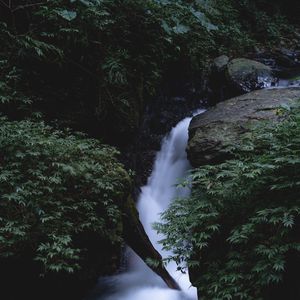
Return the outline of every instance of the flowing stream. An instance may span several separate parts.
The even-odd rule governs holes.
[[[188,188],[179,188],[175,185],[185,177],[190,166],[186,156],[186,148],[188,137],[188,128],[191,118],[185,118],[177,124],[165,138],[162,143],[161,149],[157,154],[152,173],[148,179],[147,185],[143,187],[138,202],[137,207],[140,214],[140,218],[149,237],[154,246],[164,258],[172,254],[164,251],[158,241],[162,239],[152,227],[153,222],[159,221],[161,213],[166,210],[172,200],[177,197],[182,196],[186,196],[190,192]],[[183,291],[178,291],[167,288],[163,280],[150,269],[131,249],[127,249],[127,258],[129,262],[129,267],[127,271],[115,276],[109,277],[104,284],[112,287],[106,295],[92,298],[99,300],[162,300],[197,300],[197,293],[196,288],[192,287],[187,273],[184,274],[177,270],[175,262],[171,262],[167,265],[167,269],[171,275],[178,283]],[[202,113],[202,110],[197,112],[197,114]]]

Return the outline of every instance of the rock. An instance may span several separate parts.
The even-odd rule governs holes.
[[[213,105],[226,99],[227,96],[226,93],[227,88],[228,84],[226,80],[225,71],[227,65],[229,61],[229,57],[225,55],[221,55],[213,60],[209,77],[209,101],[208,101],[210,105]]]
[[[226,73],[227,78],[234,89],[236,89],[237,93],[244,93],[263,88],[270,87],[275,80],[272,74],[272,71],[270,67],[256,61],[243,58],[237,58],[239,59],[234,59],[228,63]]]
[[[271,67],[256,61],[244,58],[237,58],[230,61],[226,54],[215,58],[211,66],[211,71],[209,77],[209,87],[210,91],[209,96],[209,104],[214,105],[227,99],[255,90],[275,85],[276,80],[273,76]],[[274,64],[273,60],[265,60],[269,64]]]
[[[152,99],[148,104],[143,115],[140,127],[135,139],[134,143],[128,143],[127,147],[122,147],[121,152],[123,156],[123,161],[127,168],[135,171],[135,186],[138,187],[145,185],[149,176],[150,176],[156,154],[160,149],[162,140],[167,133],[181,120],[186,117],[191,115],[191,111],[196,110],[201,105],[199,99],[200,97],[195,97],[190,95],[174,97],[169,96],[162,91],[160,96]],[[138,196],[139,192],[135,194]]]
[[[282,88],[283,87],[300,87],[300,76],[297,77],[289,79],[279,79],[276,85],[277,86]]]
[[[229,57],[225,55],[222,55],[214,59],[213,64],[213,68],[217,70],[218,72],[223,70],[227,65],[229,61]]]
[[[126,202],[124,208],[124,214],[123,218],[124,222],[124,234],[126,243],[134,250],[136,254],[140,256],[144,261],[155,273],[161,277],[169,288],[179,290],[181,289],[177,283],[168,272],[162,262],[162,257],[152,244],[139,218],[139,215],[134,203],[133,198],[129,197]],[[147,259],[159,262],[157,265],[149,264]]]
[[[228,100],[220,103],[206,112],[193,118],[189,128],[189,140],[187,150],[189,160],[195,168],[201,165],[219,163],[229,157],[227,152],[225,151],[227,146],[232,144],[240,138],[240,135],[250,130],[248,126],[255,122],[263,120],[272,120],[277,121],[281,118],[277,114],[277,107],[283,104],[290,104],[300,98],[300,87],[292,87],[284,89],[267,89],[256,91],[237,97]]]
[[[291,78],[297,76],[300,72],[300,51],[298,50],[283,48],[278,48],[270,52],[268,51],[262,52],[253,57],[254,59],[271,67],[273,72],[276,77],[283,78]]]

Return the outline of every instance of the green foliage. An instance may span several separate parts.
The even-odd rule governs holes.
[[[270,6],[262,5],[265,1],[197,0],[188,1],[150,0],[83,0],[23,1],[13,1],[11,9],[0,15],[0,37],[1,41],[0,60],[6,66],[0,70],[0,103],[2,110],[14,117],[24,117],[40,111],[50,119],[59,119],[65,124],[81,129],[83,121],[87,119],[102,125],[114,118],[113,131],[133,133],[139,125],[142,113],[146,103],[157,94],[166,73],[176,65],[184,66],[185,78],[199,77],[207,70],[210,60],[220,54],[242,54],[258,42],[265,44],[269,40],[276,43],[278,39],[292,31],[286,19],[279,14],[278,4]],[[15,73],[13,80],[6,78]]]
[[[68,132],[55,131],[42,123],[33,123],[28,121],[10,122],[2,118],[0,132],[0,257],[18,257],[29,251],[34,259],[41,263],[45,271],[60,271],[73,272],[81,267],[85,254],[85,249],[78,244],[78,237],[85,234],[94,233],[101,239],[111,244],[119,243],[122,235],[121,218],[122,202],[129,192],[130,180],[122,165],[118,163],[115,157],[117,153],[115,149],[103,145],[96,140],[88,139],[81,135],[72,135]]]
[[[196,284],[203,299],[265,299],[264,293],[273,286],[281,282],[284,274],[288,257],[294,252],[299,258],[300,246],[298,233],[300,218],[300,109],[297,107],[292,109],[278,108],[278,114],[283,116],[284,120],[276,125],[269,123],[258,125],[242,138],[241,142],[227,149],[235,157],[221,164],[210,166],[206,166],[193,170],[191,175],[192,195],[186,199],[177,199],[163,216],[164,223],[155,225],[159,232],[163,232],[167,236],[162,242],[166,249],[173,249],[174,259],[179,265],[188,262],[196,271],[197,275]]]
[[[197,40],[208,42],[212,33],[217,28],[209,20],[206,13],[209,6],[205,0],[190,4],[183,1],[128,0],[124,1],[107,0],[101,1],[68,1],[57,0],[20,7],[25,3],[16,1],[14,9],[9,17],[15,22],[1,22],[0,39],[5,41],[5,48],[2,54],[5,59],[10,51],[7,70],[0,76],[0,80],[7,84],[6,75],[16,67],[19,75],[17,90],[10,83],[9,88],[16,91],[13,93],[6,88],[9,95],[2,102],[14,104],[14,109],[19,108],[17,99],[31,98],[31,102],[27,112],[38,109],[49,115],[51,111],[50,106],[59,105],[58,112],[54,112],[55,117],[65,111],[75,110],[81,111],[80,105],[86,110],[92,109],[92,115],[96,115],[99,121],[115,118],[115,127],[130,131],[137,128],[144,105],[156,92],[161,81],[163,72],[168,66],[183,56],[192,64],[196,57],[206,57],[209,49],[201,49],[201,53],[196,53]],[[22,22],[22,29],[17,22]],[[64,88],[60,82],[65,82]]]
[[[279,40],[289,35],[292,26],[289,22],[287,18],[282,12],[283,8],[288,4],[284,1],[279,0],[274,2],[274,3],[271,7],[268,1],[262,0],[256,1],[244,0],[239,2],[238,8],[246,17],[245,26],[252,29],[251,35],[258,40],[268,39],[268,43],[272,45],[273,42],[278,43]],[[293,5],[291,4],[291,9],[293,9]]]
[[[282,35],[282,29],[277,23],[283,24],[280,18],[274,18],[262,8],[247,1],[238,2],[230,0],[210,1],[125,0],[127,1],[113,0],[79,0],[71,1],[55,0],[42,2],[38,1],[14,1],[12,10],[0,16],[0,35],[1,43],[0,60],[5,66],[0,73],[0,90],[1,108],[10,115],[22,116],[41,111],[50,119],[63,119],[64,124],[73,125],[80,129],[82,118],[104,123],[113,118],[113,128],[131,133],[138,127],[145,104],[156,94],[168,70],[176,64],[185,66],[186,78],[206,71],[211,59],[220,54],[233,52],[242,53],[249,49],[258,38],[263,42]],[[257,25],[259,20],[263,20],[265,26]],[[8,78],[14,73],[13,80]],[[262,27],[262,35],[258,32]]]
[[[200,0],[60,0],[43,1],[38,0],[0,1],[0,111],[11,120],[34,119],[53,121],[61,127],[71,127],[97,135],[114,141],[124,139],[127,145],[138,127],[146,104],[156,95],[170,70],[177,70],[181,77],[198,78],[207,70],[211,59],[220,54],[243,53],[259,41],[263,43],[270,38],[275,42],[285,33],[294,31],[287,26],[277,8],[274,14],[272,8],[279,5],[269,5],[265,8],[266,1]],[[93,140],[66,132],[55,131],[41,123],[33,123],[28,121],[12,122],[0,119],[0,258],[18,257],[28,253],[47,271],[73,272],[85,265],[84,260],[88,255],[79,238],[91,233],[99,236],[100,240],[109,244],[119,243],[122,235],[121,220],[121,203],[129,183],[128,176],[115,158],[116,151]],[[198,188],[187,202],[177,201],[165,217],[173,221],[171,213],[178,218],[174,224],[174,235],[170,234],[168,247],[174,243],[176,260],[179,264],[194,253],[194,249],[206,249],[213,237],[223,230],[218,218],[225,200],[216,205],[214,195]],[[212,187],[210,193],[220,191],[225,199],[237,185],[233,180],[243,180],[248,172],[249,190],[236,189],[236,196],[232,201],[233,208],[240,206],[234,202],[242,192],[247,199],[251,185],[259,184],[253,179],[268,168],[266,164],[243,166],[231,161],[232,169],[205,169],[196,171],[192,180],[197,187],[219,172],[218,178],[207,185]],[[266,211],[256,219],[250,215],[248,227],[234,228],[227,242],[238,247],[241,233],[249,242],[254,238],[243,231],[249,227],[254,231],[268,214],[277,215],[277,221],[289,232],[296,221],[297,207],[290,207],[284,211]],[[274,277],[282,268],[282,261],[277,257]],[[196,214],[192,213],[197,199],[197,191],[203,194],[203,201],[197,201]],[[181,222],[182,229],[189,229],[177,235],[176,222]],[[209,225],[199,232],[202,222]],[[195,266],[199,263],[197,259],[188,263]],[[226,179],[226,189],[220,184]],[[261,255],[267,250],[259,248]],[[274,171],[270,162],[269,172]],[[277,184],[279,190],[285,187]],[[198,213],[202,215],[199,222]]]

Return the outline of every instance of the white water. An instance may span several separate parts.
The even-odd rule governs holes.
[[[190,167],[186,157],[186,148],[188,137],[188,128],[191,118],[186,118],[179,122],[163,140],[161,149],[157,154],[153,170],[151,175],[148,180],[147,185],[143,187],[139,198],[137,207],[140,214],[140,218],[149,237],[154,246],[160,253],[164,257],[168,257],[171,253],[164,252],[158,241],[162,239],[152,227],[153,222],[159,221],[160,213],[166,210],[172,200],[177,197],[188,195],[189,191],[187,188],[177,188],[176,184],[186,176],[187,171]],[[196,288],[192,287],[188,275],[176,270],[177,266],[174,262],[169,263],[167,267],[169,272],[181,287],[182,291],[177,291],[167,288],[164,282],[149,268],[145,264],[131,249],[128,249],[129,265],[129,270],[122,274],[109,278],[107,283],[114,286],[115,290],[109,292],[109,295],[101,298],[107,300],[197,300],[197,293]],[[201,113],[204,111],[199,111],[196,113]]]

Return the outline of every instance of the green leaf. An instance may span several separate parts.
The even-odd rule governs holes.
[[[173,27],[173,29],[174,33],[179,34],[184,34],[190,31],[190,27],[187,26],[182,24],[178,24],[177,26]]]
[[[62,11],[57,11],[57,14],[61,16],[63,18],[68,21],[72,21],[73,20],[77,17],[77,13],[74,11],[64,10],[60,10]]]

